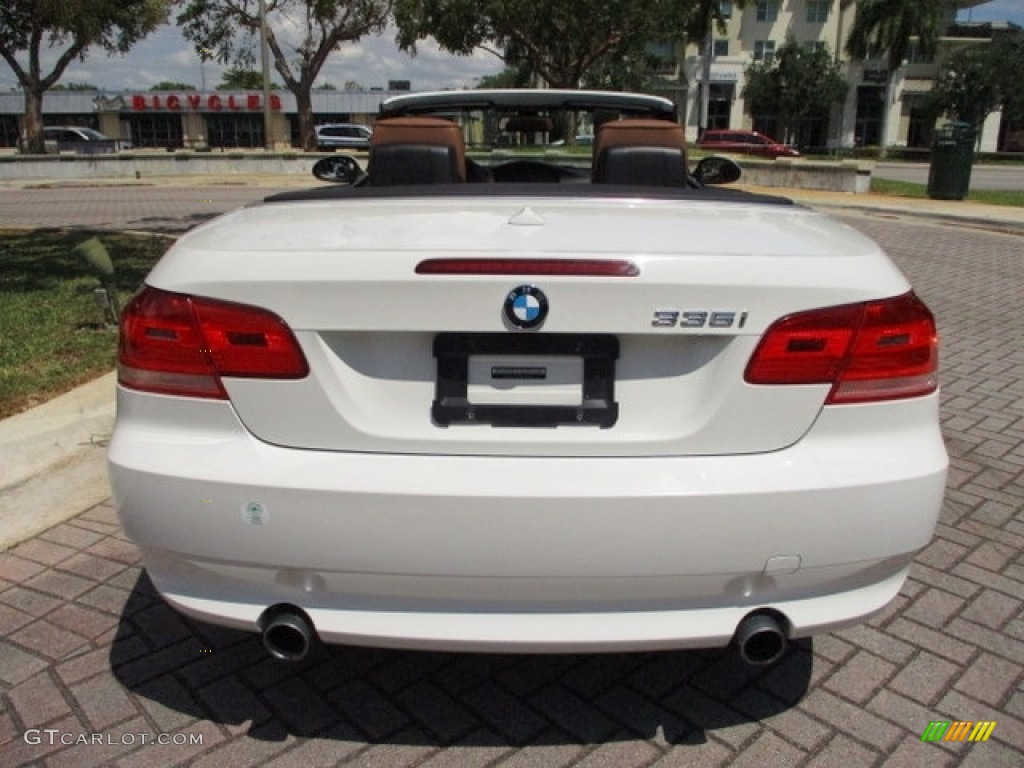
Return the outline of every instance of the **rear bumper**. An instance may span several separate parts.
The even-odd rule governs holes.
[[[319,638],[326,643],[401,649],[460,651],[538,653],[646,651],[726,646],[743,618],[756,609],[756,605],[678,610],[634,611],[627,610],[561,613],[513,613],[349,610],[333,608],[305,608]],[[908,566],[877,582],[861,588],[821,597],[769,603],[772,609],[784,615],[791,639],[854,624],[880,610],[895,597],[906,578]],[[162,591],[164,598],[182,613],[197,619],[253,631],[257,630],[264,605],[204,599],[193,595]]]
[[[118,422],[108,455],[115,500],[126,533],[139,544],[154,584],[174,606],[201,619],[253,630],[266,607],[284,602],[304,609],[326,642],[460,650],[577,651],[713,646],[727,643],[742,616],[763,607],[784,613],[795,637],[854,623],[882,608],[899,591],[914,553],[929,542],[941,504],[947,460],[936,420],[937,396],[895,404],[829,408],[801,443],[777,453],[723,457],[556,458],[351,454],[281,448],[257,441],[242,428],[228,403],[185,400],[120,391]]]

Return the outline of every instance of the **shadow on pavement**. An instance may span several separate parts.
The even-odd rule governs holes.
[[[222,215],[222,210],[213,212],[193,213],[179,216],[165,217],[144,217],[127,222],[121,229],[133,230],[137,229],[160,234],[179,234]]]
[[[707,732],[764,719],[788,710],[805,694],[811,677],[812,642],[800,640],[777,665],[763,669],[747,666],[730,650],[594,655],[518,655],[411,652],[343,647],[320,647],[298,664],[284,664],[269,658],[256,635],[186,619],[162,601],[143,570],[126,605],[109,655],[113,674],[128,691],[173,711],[163,716],[181,721],[180,714],[236,727],[247,725],[250,738],[279,741],[290,735],[363,742],[371,744],[509,746],[598,743],[644,738],[662,739],[669,744],[703,744]]]

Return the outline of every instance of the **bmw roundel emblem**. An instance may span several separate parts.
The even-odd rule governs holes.
[[[517,287],[508,293],[504,305],[504,312],[507,319],[514,327],[522,329],[532,329],[540,326],[546,318],[549,307],[547,297],[537,286],[523,285]]]

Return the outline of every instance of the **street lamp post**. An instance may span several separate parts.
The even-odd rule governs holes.
[[[259,0],[259,6],[261,41],[261,56],[263,87],[263,114],[265,149],[269,151],[273,149],[273,143],[271,134],[272,124],[271,98],[268,43],[267,34],[266,0]]]

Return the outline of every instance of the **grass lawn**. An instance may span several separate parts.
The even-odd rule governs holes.
[[[878,194],[904,197],[921,198],[927,198],[927,184],[872,178],[870,192]],[[968,193],[967,200],[990,204],[1024,207],[1024,190],[975,190]]]
[[[86,261],[71,252],[76,245],[98,233],[85,231],[38,230],[34,231],[0,231],[0,419],[38,404],[112,369],[116,358],[116,328],[104,326],[92,292],[100,282]],[[145,276],[170,243],[163,237],[99,233],[114,265],[120,301],[123,307]]]

